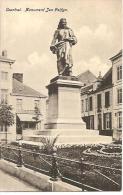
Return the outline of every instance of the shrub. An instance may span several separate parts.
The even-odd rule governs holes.
[[[42,137],[41,142],[43,145],[43,151],[48,154],[49,154],[53,153],[53,149],[57,141],[58,137],[58,134],[57,136],[51,137]]]

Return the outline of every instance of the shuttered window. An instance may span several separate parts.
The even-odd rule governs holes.
[[[118,112],[117,115],[117,125],[118,129],[121,129],[122,127],[122,112]]]
[[[97,97],[97,109],[99,112],[102,106],[101,98],[101,94],[98,94]]]
[[[93,98],[91,97],[89,97],[89,110],[92,111],[93,109]]]
[[[122,78],[122,65],[121,65],[117,67],[117,80],[121,80]]]
[[[105,93],[105,106],[106,108],[110,106],[110,92],[108,91],[106,92]]]
[[[120,103],[122,103],[122,88],[118,89],[117,90],[117,101],[118,105]]]

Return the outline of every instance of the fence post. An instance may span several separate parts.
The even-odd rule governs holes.
[[[18,160],[17,167],[22,167],[22,153],[21,146],[19,146],[18,153]]]
[[[83,192],[84,190],[84,185],[83,184],[85,172],[84,174],[84,166],[83,161],[84,163],[84,158],[82,158],[81,157],[80,162],[81,176],[81,187]]]
[[[58,179],[58,174],[59,176],[57,166],[57,159],[56,161],[57,154],[56,153],[57,149],[55,147],[53,148],[52,161],[51,173],[52,177],[51,176],[50,180],[55,181],[59,180]]]

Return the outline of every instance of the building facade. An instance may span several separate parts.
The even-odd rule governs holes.
[[[30,130],[35,131],[33,130],[40,129],[38,130],[44,129],[44,125],[46,117],[46,96],[33,89],[29,87],[23,83],[23,74],[19,73],[16,73],[12,74],[12,65],[14,62],[14,60],[7,59],[7,55],[6,52],[3,52],[1,57],[0,58],[0,103],[4,103],[10,105],[12,105],[12,111],[14,115],[14,118],[15,124],[7,128],[8,140],[16,140],[18,134],[22,136],[25,132]],[[4,125],[0,125],[0,140],[4,140],[5,138],[5,134],[6,134]]]
[[[110,59],[112,63],[112,80],[113,86],[112,90],[113,94],[113,107],[112,118],[113,134],[113,138],[116,139],[122,139],[122,51],[120,51],[120,52],[111,58]]]
[[[0,56],[0,104],[3,103],[11,105],[11,99],[10,94],[12,90],[12,69],[13,63],[16,61],[7,58],[7,53],[6,51],[2,51],[2,56]],[[1,124],[0,125],[0,140],[3,140],[7,138],[4,138],[8,136],[8,139],[12,139],[15,140],[16,138],[16,128],[14,124],[12,128],[11,127],[7,128],[7,134],[9,135],[6,135],[6,133],[5,126]]]
[[[99,130],[99,133],[103,135],[109,135],[109,136],[113,135],[113,139],[116,140],[121,140],[122,117],[122,51],[120,51],[117,55],[113,56],[110,60],[112,61],[112,66],[106,74],[105,74],[102,78],[100,74],[95,80],[90,83],[85,83],[85,85],[81,90],[81,108],[82,118],[86,123],[86,128],[88,129],[92,129]],[[80,77],[79,79],[83,82],[83,81]]]

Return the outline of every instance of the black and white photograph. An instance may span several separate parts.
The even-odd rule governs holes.
[[[0,193],[5,192],[72,192],[76,193],[85,192],[122,192],[122,24],[122,0],[24,0],[0,0]]]

